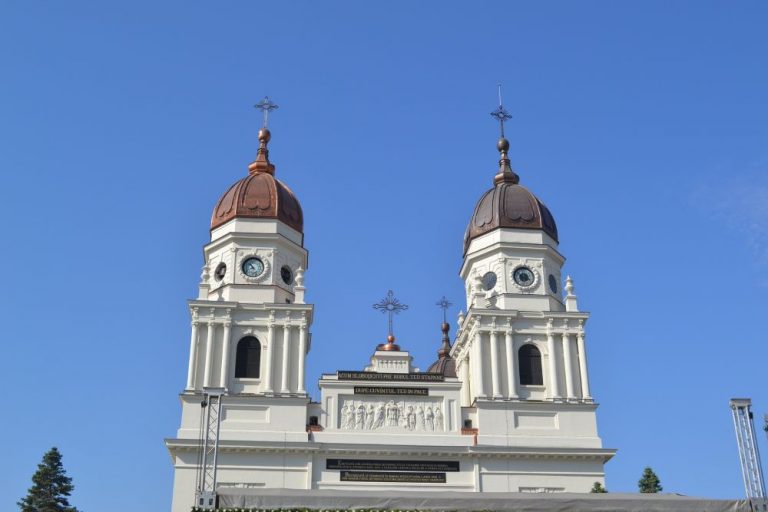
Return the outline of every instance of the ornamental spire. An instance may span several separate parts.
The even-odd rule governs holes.
[[[249,165],[249,173],[252,174],[263,172],[274,174],[275,166],[269,162],[267,146],[271,138],[271,133],[268,128],[268,121],[270,112],[277,109],[278,105],[271,101],[267,95],[263,100],[256,104],[255,108],[261,110],[263,114],[263,126],[258,133],[258,138],[260,142],[257,153],[256,160]]]
[[[451,347],[449,334],[450,326],[447,322],[447,311],[451,304],[444,295],[436,304],[440,308],[443,310],[443,321],[441,325],[442,337],[442,342],[441,347],[438,351],[438,358],[442,359],[450,356]]]
[[[489,114],[497,120],[498,120],[500,128],[500,137],[497,142],[497,148],[500,153],[499,170],[494,179],[494,183],[498,184],[502,182],[510,182],[514,184],[519,183],[519,176],[511,169],[510,160],[508,156],[509,142],[505,137],[504,128],[504,123],[513,117],[503,106],[501,90],[502,84],[498,83],[498,89],[499,107]]]

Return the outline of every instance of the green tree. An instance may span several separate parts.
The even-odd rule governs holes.
[[[17,503],[22,512],[78,512],[75,507],[70,506],[68,499],[74,488],[70,477],[66,476],[61,460],[61,454],[56,447],[52,447],[44,456],[32,478],[33,485],[29,489],[26,497]]]
[[[590,493],[606,493],[608,492],[606,488],[599,482],[594,482],[594,483],[590,491]]]
[[[646,467],[641,478],[638,482],[638,488],[640,493],[660,493],[663,489],[658,477],[650,467]]]

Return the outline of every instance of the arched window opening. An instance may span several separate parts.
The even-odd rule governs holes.
[[[237,344],[236,359],[235,378],[260,378],[260,369],[261,347],[260,343],[255,337],[249,336],[241,339]]]
[[[543,380],[541,354],[537,347],[531,344],[526,344],[521,347],[518,354],[520,381],[520,385],[543,385]]]

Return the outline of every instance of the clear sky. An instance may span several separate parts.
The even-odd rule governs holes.
[[[321,372],[361,368],[386,334],[386,318],[370,307],[390,289],[411,308],[396,319],[398,340],[425,369],[439,348],[441,315],[434,303],[445,293],[454,303],[452,319],[464,305],[460,269],[463,233],[477,199],[490,186],[497,164],[497,127],[487,113],[496,107],[496,82],[503,81],[513,168],[554,213],[582,309],[592,312],[587,340],[592,389],[599,404],[598,425],[605,446],[619,450],[605,468],[610,491],[634,491],[644,465],[655,468],[666,491],[719,498],[744,496],[728,399],[735,396],[753,397],[759,428],[768,406],[766,383],[768,256],[768,3],[755,1],[731,2],[332,2],[37,2],[6,0],[0,3],[0,213],[5,222],[0,263],[5,291],[0,297],[3,406],[1,420],[0,508],[8,511],[25,492],[37,463],[48,448],[58,446],[76,486],[73,504],[90,511],[168,510],[173,469],[162,439],[173,436],[181,415],[177,395],[185,385],[189,336],[188,299],[195,296],[212,208],[221,193],[244,174],[256,151],[259,115],[251,106],[268,93],[281,107],[272,116],[271,160],[302,202],[310,264],[306,277],[309,301],[317,305],[307,380],[312,385]],[[768,454],[765,435],[758,431],[763,453]]]

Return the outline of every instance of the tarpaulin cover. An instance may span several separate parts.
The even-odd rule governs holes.
[[[611,512],[615,511],[640,512],[755,512],[763,509],[754,502],[747,500],[719,500],[689,497],[672,494],[621,494],[617,493],[597,494],[555,493],[538,494],[534,493],[460,492],[422,492],[391,489],[372,491],[255,489],[228,488],[219,490],[219,508],[236,507],[265,509],[296,508],[345,510],[353,509],[460,511],[571,512]]]

